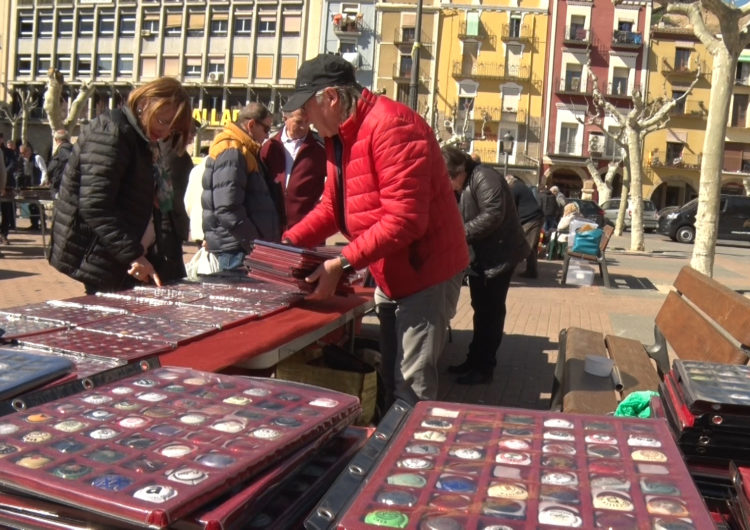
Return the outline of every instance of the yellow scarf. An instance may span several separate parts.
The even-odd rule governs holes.
[[[242,129],[234,123],[230,123],[214,138],[209,151],[209,156],[216,160],[221,153],[228,149],[237,149],[241,152],[245,159],[248,173],[258,171],[257,157],[261,146],[256,142]]]

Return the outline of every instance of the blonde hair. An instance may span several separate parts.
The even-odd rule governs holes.
[[[185,138],[189,137],[193,125],[192,120],[190,99],[187,92],[178,80],[170,77],[162,77],[134,89],[129,95],[127,104],[134,116],[138,119],[143,130],[147,137],[151,136],[151,124],[155,116],[164,108],[171,106],[176,109],[175,113],[169,126],[173,134]]]
[[[579,213],[580,209],[577,203],[575,202],[570,202],[564,206],[563,213],[563,215],[569,215],[575,213]]]

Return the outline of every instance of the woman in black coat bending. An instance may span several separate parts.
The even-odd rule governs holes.
[[[492,168],[477,163],[467,154],[454,147],[446,146],[442,151],[454,190],[458,196],[471,258],[468,274],[473,316],[473,335],[466,360],[462,364],[450,366],[448,372],[460,375],[455,381],[460,384],[488,383],[492,380],[496,359],[496,353],[501,343],[506,312],[506,298],[515,266],[527,256],[530,250],[525,238],[510,189],[502,176]]]
[[[188,94],[178,80],[164,76],[132,91],[125,106],[99,116],[82,130],[65,170],[55,208],[49,262],[58,270],[84,283],[87,293],[125,289],[139,282],[162,283],[153,265],[146,257],[146,252],[155,240],[152,217],[155,205],[155,182],[154,163],[158,152],[157,141],[181,133],[187,139],[192,126],[191,108]]]

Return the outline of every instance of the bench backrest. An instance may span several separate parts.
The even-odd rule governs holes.
[[[603,254],[607,246],[610,239],[614,232],[614,227],[609,225],[605,225],[602,229],[603,233],[599,246],[600,250],[600,254]]]
[[[750,351],[750,300],[686,265],[680,272],[674,284],[676,290],[669,293],[655,320],[656,327],[673,349],[675,354],[681,359],[732,364],[747,364]],[[666,373],[670,367],[664,365],[666,359],[657,359],[660,372]]]

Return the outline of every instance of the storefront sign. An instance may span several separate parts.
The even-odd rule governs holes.
[[[220,112],[216,109],[194,109],[192,115],[194,119],[210,126],[219,126],[223,127],[229,123],[238,120],[239,109],[226,109]]]

